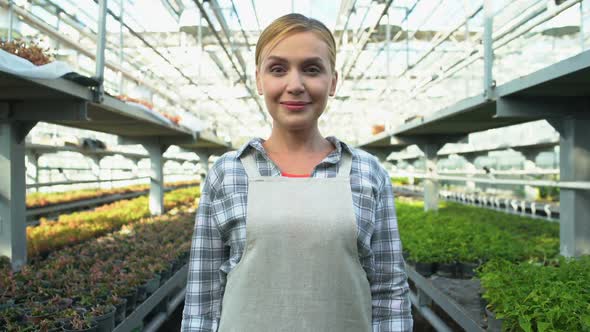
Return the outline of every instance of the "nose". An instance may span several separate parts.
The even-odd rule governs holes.
[[[288,76],[288,80],[286,90],[289,94],[298,95],[304,92],[306,90],[305,89],[302,78],[299,72],[297,71],[292,71]]]

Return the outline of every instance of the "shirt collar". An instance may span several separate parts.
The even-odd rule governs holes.
[[[348,151],[352,156],[352,149],[345,143],[341,141],[334,136],[329,136],[325,138],[332,143],[336,148],[321,162],[326,163],[337,164],[340,160],[343,150]],[[255,137],[248,142],[243,145],[237,150],[236,157],[238,160],[247,150],[254,149],[268,157],[268,155],[264,148],[262,144],[265,141],[259,137]]]

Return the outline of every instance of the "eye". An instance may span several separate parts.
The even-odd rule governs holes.
[[[322,71],[322,70],[319,66],[315,66],[315,65],[313,66],[309,66],[305,68],[305,72],[312,75],[316,75],[321,73]]]
[[[279,65],[273,65],[269,67],[269,72],[274,73],[281,73],[285,71],[284,67]]]

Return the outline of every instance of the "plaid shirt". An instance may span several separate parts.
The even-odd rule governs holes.
[[[248,184],[246,173],[239,158],[243,153],[254,153],[261,176],[281,176],[281,172],[265,152],[262,139],[256,137],[236,151],[228,152],[218,159],[211,168],[203,185],[196,220],[189,266],[187,288],[181,331],[217,332],[227,274],[238,264],[244,250],[246,235],[246,215]],[[361,150],[352,148],[334,137],[326,137],[336,148],[313,171],[311,176],[317,178],[336,177],[343,149],[350,151],[353,156],[351,180],[354,208],[357,221],[357,242],[360,261],[367,275],[372,293],[373,332],[411,331],[413,325],[407,280],[401,250],[391,182],[388,174],[375,157]]]

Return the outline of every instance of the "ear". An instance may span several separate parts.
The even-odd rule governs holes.
[[[257,68],[256,67],[255,78],[256,76],[256,81],[257,91],[259,95],[263,95],[262,86],[260,79],[259,69]]]
[[[338,72],[335,71],[332,78],[331,83],[332,83],[331,86],[329,94],[330,97],[333,97],[335,94],[337,84],[338,80]]]

